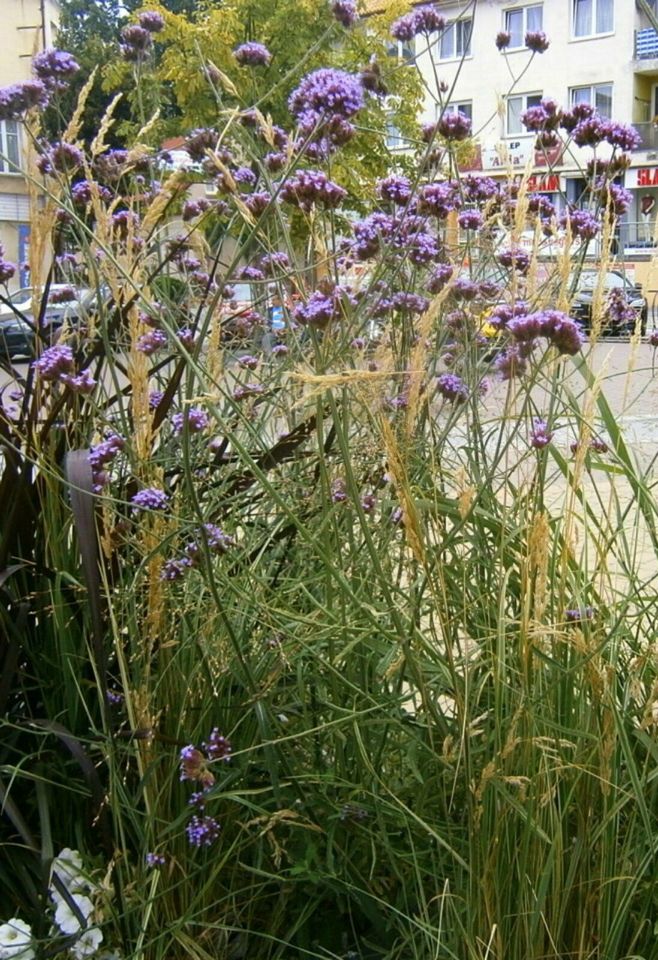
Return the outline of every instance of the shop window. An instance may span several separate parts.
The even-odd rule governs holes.
[[[0,173],[19,173],[18,169],[20,162],[20,133],[18,121],[5,120],[0,122]]]
[[[543,4],[536,4],[531,6],[517,8],[505,12],[504,21],[504,29],[510,36],[509,49],[525,47],[525,36],[527,32],[535,32],[543,30]]]
[[[439,41],[439,60],[454,59],[471,56],[471,39],[473,22],[471,18],[454,20],[445,29]]]
[[[523,135],[527,133],[521,121],[522,114],[529,108],[540,105],[542,97],[542,93],[535,93],[531,94],[524,94],[507,97],[506,124],[506,136],[513,136]]]
[[[592,105],[604,118],[612,118],[612,97],[613,85],[609,83],[571,88],[570,93],[570,102],[572,107],[581,103],[587,103]]]
[[[612,32],[614,28],[614,0],[573,0],[573,37],[588,37]]]

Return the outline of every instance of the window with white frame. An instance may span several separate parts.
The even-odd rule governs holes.
[[[386,145],[389,150],[397,150],[401,149],[405,146],[404,139],[400,131],[391,118],[389,118],[386,123]]]
[[[473,115],[473,105],[472,101],[461,101],[457,102],[452,102],[445,105],[444,114],[460,112],[472,121]],[[437,105],[437,116],[442,112]]]
[[[614,32],[614,0],[573,0],[573,24],[572,31],[574,37],[585,37]]]
[[[521,121],[521,117],[524,112],[531,107],[538,106],[542,98],[542,93],[527,93],[507,97],[506,124],[506,136],[525,135],[527,132]]]
[[[471,39],[473,22],[471,17],[452,21],[446,28],[439,39],[439,59],[444,60],[471,56]]]
[[[18,121],[5,120],[0,122],[0,173],[17,173],[20,163],[20,133]]]
[[[612,118],[612,99],[613,85],[609,83],[570,88],[570,103],[572,107],[581,103],[587,103],[592,105],[604,118]]]
[[[535,32],[543,30],[543,4],[534,4],[530,6],[520,7],[505,11],[504,20],[504,30],[510,37],[508,49],[525,47],[525,36],[527,32]]]
[[[414,60],[415,56],[415,40],[413,39],[407,41],[393,40],[388,43],[387,48],[387,52],[389,56],[393,57],[399,61],[409,62]]]

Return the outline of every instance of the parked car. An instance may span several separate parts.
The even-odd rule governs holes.
[[[611,270],[604,273],[603,286],[604,312],[601,333],[609,335],[631,335],[635,330],[639,316],[642,336],[646,333],[648,314],[648,304],[640,286],[635,284],[621,271]],[[578,278],[571,309],[572,316],[581,323],[585,330],[590,331],[592,324],[592,305],[595,292],[600,281],[600,273],[595,270],[584,270]],[[619,320],[619,313],[624,314]]]
[[[0,303],[0,319],[9,316],[16,316],[17,313],[32,314],[32,301],[34,294],[34,287],[25,287],[8,296],[8,303]],[[58,298],[71,289],[71,284],[52,284],[49,288],[49,300],[48,309],[52,306],[59,308],[66,307],[75,310],[79,304],[83,304],[92,295],[92,291],[86,288],[76,289],[76,299],[58,302]]]
[[[39,318],[34,315],[32,307],[33,288],[24,288],[8,298],[10,305],[3,304],[0,313],[0,356],[11,359],[18,357],[33,357],[35,353],[35,331]],[[77,323],[92,310],[97,301],[97,292],[86,288],[77,289],[75,298],[58,301],[62,291],[70,290],[69,285],[51,285],[49,301],[42,312],[40,328],[47,343],[54,343],[64,322]]]

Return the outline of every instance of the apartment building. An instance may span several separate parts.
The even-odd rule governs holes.
[[[432,65],[426,41],[418,37],[413,52],[430,92],[436,93],[436,80],[448,86],[449,109],[458,109],[471,117],[477,146],[471,169],[490,176],[507,176],[510,168],[522,171],[531,163],[531,190],[544,193],[560,206],[580,203],[584,185],[581,171],[593,151],[576,148],[561,156],[546,157],[534,150],[534,136],[524,131],[521,113],[547,96],[568,107],[585,100],[593,104],[602,115],[635,125],[642,138],[622,182],[633,194],[632,206],[619,229],[619,253],[638,264],[638,277],[647,271],[642,266],[655,252],[654,234],[658,209],[658,34],[651,13],[658,13],[658,0],[544,0],[537,2],[510,0],[444,0],[439,5],[450,26],[431,46]],[[542,30],[550,40],[549,49],[531,58],[525,43],[525,34]],[[422,120],[433,121],[438,110],[434,95],[428,93]],[[511,38],[504,54],[496,48],[496,36],[504,30]],[[605,156],[605,147],[599,147],[599,156]]]
[[[52,45],[59,17],[59,0],[0,0],[0,7],[4,25],[0,33],[0,86],[6,86],[29,78],[31,71],[31,58],[36,52]],[[6,258],[21,265],[15,284],[25,285],[26,275],[23,265],[27,259],[30,226],[27,182],[16,166],[20,166],[23,147],[21,125],[14,121],[0,121],[0,242],[6,251]]]

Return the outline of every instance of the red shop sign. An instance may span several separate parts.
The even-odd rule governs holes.
[[[636,179],[635,186],[658,186],[658,167],[645,167],[636,169]]]
[[[552,173],[543,175],[537,174],[531,175],[528,179],[528,188],[529,192],[559,192],[560,188],[560,174]]]

